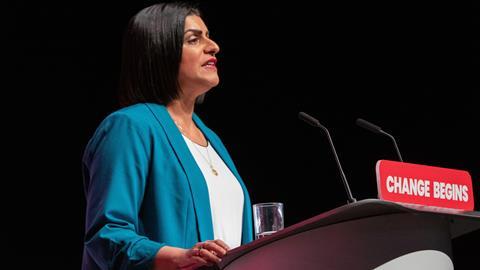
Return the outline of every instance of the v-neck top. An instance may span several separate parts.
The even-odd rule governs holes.
[[[214,238],[223,240],[231,249],[241,245],[243,213],[244,203],[244,196],[243,191],[237,179],[211,145],[207,140],[207,146],[202,146],[192,141],[187,136],[182,135],[189,149],[201,171],[205,179],[208,189],[214,234]]]

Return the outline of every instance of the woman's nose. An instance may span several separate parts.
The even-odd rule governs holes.
[[[220,48],[217,43],[212,40],[213,39],[208,39],[208,44],[205,49],[205,53],[213,55],[217,54],[220,50]]]

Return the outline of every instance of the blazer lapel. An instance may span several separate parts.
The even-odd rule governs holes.
[[[251,203],[248,191],[234,164],[225,147],[218,137],[207,127],[205,125],[198,116],[194,112],[193,119],[197,125],[210,142],[212,146],[223,160],[227,166],[235,176],[240,184],[243,191],[244,197],[244,202],[242,232],[242,244],[245,244],[253,240],[253,225]]]
[[[187,177],[191,191],[196,215],[200,241],[213,240],[214,236],[209,197],[208,189],[203,175],[190,152],[180,132],[166,109],[166,107],[162,105],[151,103],[145,103],[145,104],[157,119],[160,125],[164,130],[177,157],[180,162]]]

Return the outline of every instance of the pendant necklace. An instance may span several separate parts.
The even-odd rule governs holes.
[[[207,139],[207,147],[205,147],[207,154],[208,160],[200,150],[197,145],[197,143],[193,142],[185,133],[183,127],[176,121],[174,121],[177,126],[180,130],[182,134],[190,140],[193,144],[198,153],[199,153],[209,166],[212,172],[215,176],[218,176],[218,172],[217,171],[214,167],[209,154],[209,143]]]

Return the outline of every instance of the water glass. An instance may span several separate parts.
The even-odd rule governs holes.
[[[255,239],[258,239],[268,235],[270,235],[284,228],[284,219],[283,204],[278,202],[269,202],[267,203],[259,203],[253,205],[254,229],[255,235]]]

